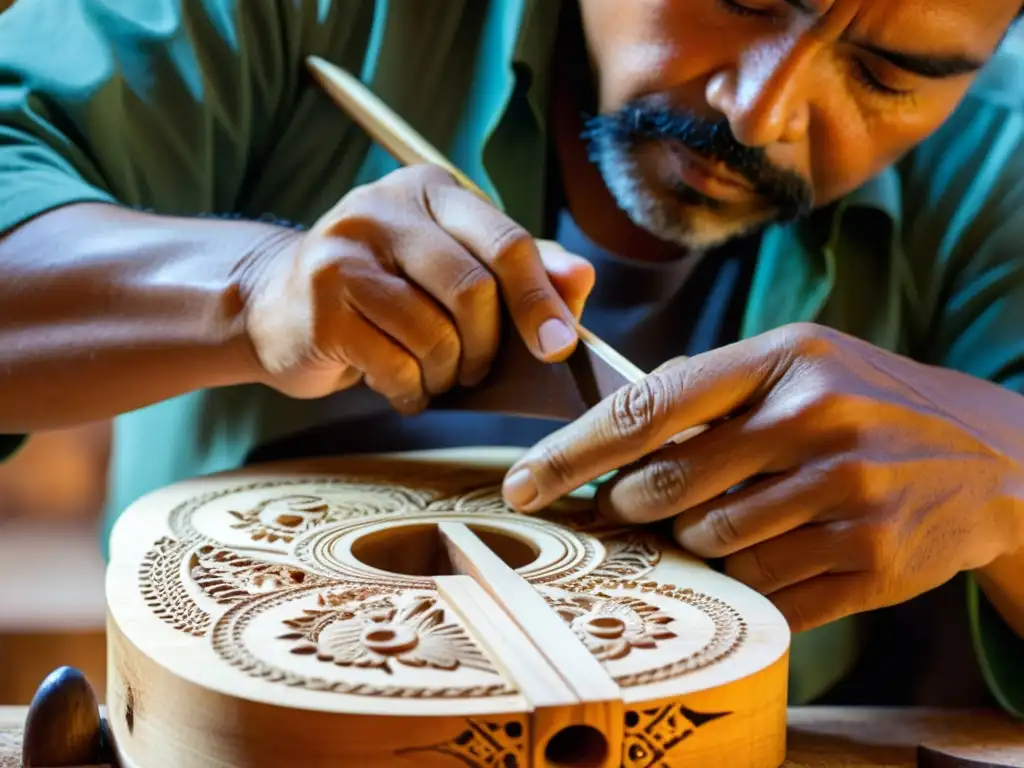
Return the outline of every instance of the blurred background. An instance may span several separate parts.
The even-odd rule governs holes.
[[[110,435],[109,424],[102,423],[66,431],[38,434],[9,462],[0,465],[0,705],[27,705],[40,681],[57,666],[68,664],[82,669],[92,681],[101,700],[105,697],[105,669],[103,565],[99,547],[99,521],[104,498]],[[1024,33],[1017,31],[1007,43],[1024,47]],[[13,0],[0,0],[1,14]],[[26,2],[52,0],[16,0]]]
[[[95,424],[72,430],[36,435],[14,459],[0,465],[0,705],[27,705],[41,680],[56,667],[66,663],[80,668],[88,675],[102,700],[105,696],[105,668],[103,564],[99,548],[99,517],[104,498],[109,436],[108,424]],[[12,4],[12,0],[0,0],[0,14]]]

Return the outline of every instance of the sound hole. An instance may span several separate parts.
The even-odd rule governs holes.
[[[354,541],[351,547],[352,556],[364,565],[394,574],[424,577],[451,575],[456,573],[449,559],[446,546],[438,528],[435,524],[429,523],[393,527],[368,533]],[[539,553],[531,543],[506,532],[480,526],[468,525],[474,534],[509,567],[515,570],[526,567],[535,561]]]
[[[561,730],[550,739],[545,750],[545,757],[552,768],[598,768],[604,765],[608,758],[609,746],[606,738],[599,730],[591,726],[581,725],[574,725]]]

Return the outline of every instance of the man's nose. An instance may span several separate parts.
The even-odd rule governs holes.
[[[807,94],[812,55],[797,44],[775,41],[765,41],[742,52],[737,63],[715,73],[707,83],[706,98],[710,106],[725,116],[736,139],[745,146],[762,148],[773,144],[798,142],[805,137],[809,128],[809,106]]]

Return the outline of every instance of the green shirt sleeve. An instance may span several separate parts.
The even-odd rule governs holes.
[[[328,37],[343,39],[322,0],[157,0],[114,2],[90,0],[34,0],[16,3],[0,17],[0,234],[54,208],[77,202],[105,202],[172,215],[220,215],[241,212],[261,160],[278,143],[305,86],[303,58],[325,44]],[[0,461],[11,454],[23,437],[0,435]]]
[[[905,178],[907,198],[911,201],[911,230],[916,253],[927,254],[935,270],[932,295],[915,297],[921,302],[932,302],[928,327],[920,331],[927,340],[926,362],[965,372],[1023,394],[1017,406],[1024,411],[1024,108],[1019,89],[1021,61],[1009,58],[999,63],[1004,69],[993,74],[994,83],[970,98],[960,113],[917,153]],[[968,583],[968,615],[980,667],[993,695],[1007,712],[1024,719],[1024,640],[1016,635],[987,600],[973,577]]]

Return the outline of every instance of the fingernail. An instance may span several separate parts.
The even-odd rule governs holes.
[[[565,322],[557,318],[551,318],[543,323],[538,330],[538,340],[542,353],[546,356],[552,356],[566,349],[576,342],[576,334]]]
[[[510,474],[503,483],[503,494],[507,502],[512,506],[519,509],[526,509],[535,501],[538,495],[538,489],[532,473],[529,469],[519,469]]]

